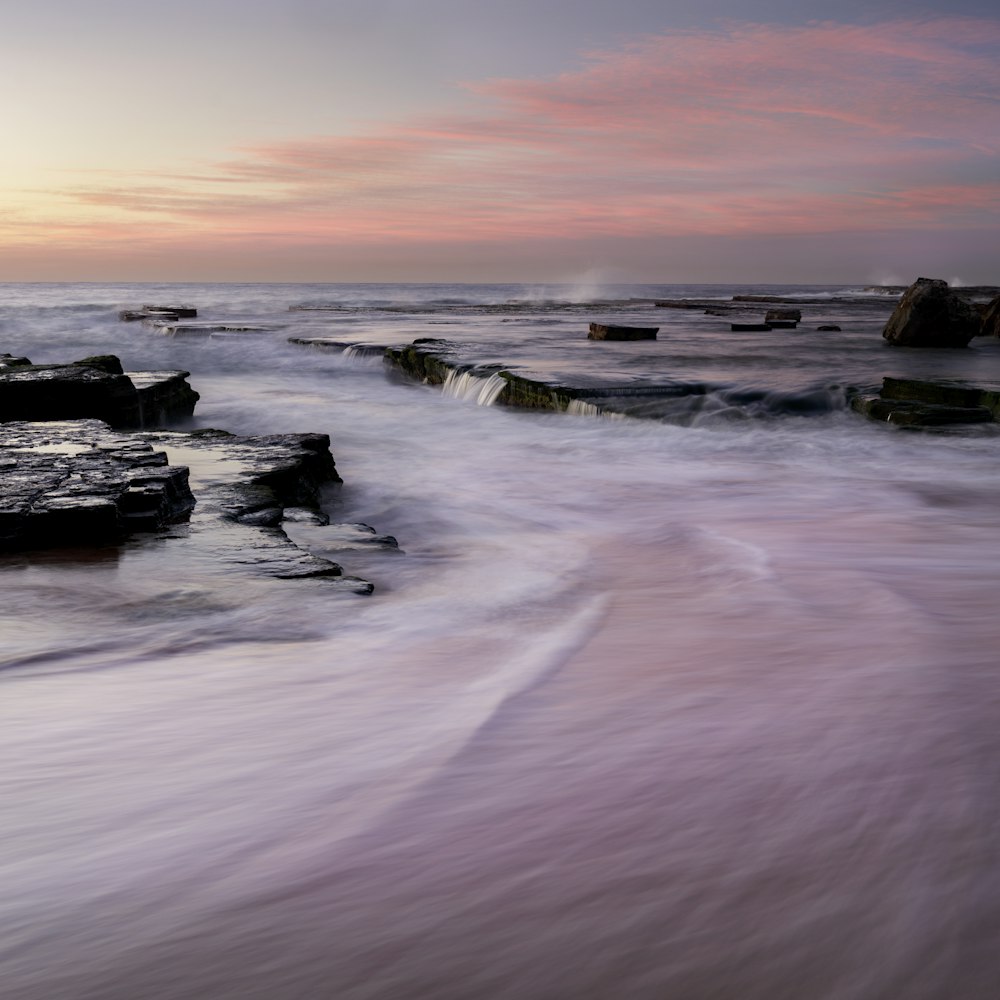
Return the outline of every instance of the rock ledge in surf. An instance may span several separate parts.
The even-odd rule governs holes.
[[[340,565],[293,543],[282,526],[286,520],[324,525],[329,520],[319,507],[323,487],[339,481],[326,434],[292,434],[240,437],[221,431],[122,433],[95,419],[57,422],[16,422],[3,425],[0,440],[0,553],[115,545],[143,533],[167,532],[196,557],[209,557],[237,571],[286,579],[329,578],[338,589],[369,594],[374,588],[366,581],[344,576]],[[197,462],[201,471],[193,494],[188,469]],[[334,551],[339,546],[326,540],[323,548]]]
[[[589,326],[588,338],[592,340],[605,341],[626,341],[655,340],[660,327],[642,327],[606,324],[600,324],[592,322]]]
[[[886,377],[878,394],[874,396],[858,394],[851,399],[851,408],[873,420],[914,428],[994,422],[1000,420],[1000,389],[975,387],[959,381],[936,382]]]
[[[156,427],[192,416],[199,395],[187,381],[190,373],[185,371],[139,372],[124,372],[120,360],[114,355],[93,356],[68,364],[32,364],[25,358],[11,358],[8,354],[0,366],[0,422],[86,419],[91,418],[101,420],[116,428]]]

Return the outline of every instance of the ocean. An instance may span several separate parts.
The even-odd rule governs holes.
[[[115,352],[129,370],[185,368],[201,397],[192,425],[242,433],[327,432],[343,483],[325,498],[334,522],[364,522],[398,538],[400,549],[330,555],[376,587],[371,597],[331,592],[321,581],[234,577],[210,558],[186,559],[170,538],[136,538],[118,550],[0,558],[0,887],[0,983],[8,1000],[514,1000],[988,1000],[1000,981],[1000,614],[1000,472],[997,425],[922,433],[871,422],[846,408],[846,391],[890,375],[1000,381],[1000,341],[951,352],[892,349],[879,336],[894,300],[863,288],[694,286],[0,284],[0,349],[42,363]],[[499,365],[583,384],[702,384],[702,392],[629,416],[527,411],[491,404],[481,382],[424,386],[389,371],[377,351],[425,337],[444,338],[470,366]],[[805,318],[794,331],[730,332],[730,316],[653,305],[657,299],[709,299],[723,309],[746,293],[796,298]],[[205,328],[171,334],[116,318],[119,309],[160,302],[195,304]],[[656,342],[588,342],[589,321],[660,326]],[[300,525],[294,538],[323,555],[323,530]],[[328,348],[289,343],[289,338],[335,340]]]

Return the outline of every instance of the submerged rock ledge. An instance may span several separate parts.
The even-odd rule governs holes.
[[[365,347],[365,354],[380,351],[389,367],[408,378],[444,388],[447,394],[476,401],[534,410],[564,411],[582,415],[651,419],[689,426],[705,417],[727,421],[795,415],[815,415],[848,409],[877,420],[914,428],[956,424],[1000,422],[1000,387],[978,387],[951,381],[940,382],[885,378],[880,392],[833,382],[806,386],[797,390],[771,389],[702,381],[632,379],[616,382],[566,378],[558,375],[513,370],[501,364],[469,364],[463,357],[463,345],[428,336],[404,345],[385,348]],[[292,338],[294,344],[344,352],[355,346],[341,339],[320,338]]]

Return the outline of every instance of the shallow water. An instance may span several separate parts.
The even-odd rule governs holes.
[[[46,362],[114,350],[130,369],[185,367],[201,395],[196,424],[245,432],[328,431],[344,484],[327,498],[334,521],[364,521],[398,537],[402,551],[347,552],[335,558],[377,585],[373,598],[332,595],[321,583],[237,577],[209,551],[180,559],[170,539],[132,542],[119,552],[9,559],[0,568],[0,743],[4,759],[0,963],[7,996],[22,998],[578,998],[991,998],[1000,979],[1000,814],[995,792],[1000,765],[997,585],[1000,474],[995,433],[915,434],[870,424],[846,412],[690,426],[511,411],[388,378],[379,362],[287,345],[289,335],[400,342],[427,335],[456,336],[535,363],[550,331],[579,331],[591,312],[571,290],[392,286],[3,286],[2,349]],[[934,357],[883,348],[876,304],[843,339],[757,340],[753,353],[705,330],[705,318],[670,312],[658,347],[671,370],[778,390],[934,367]],[[183,339],[114,320],[114,308],[161,300],[195,302],[203,319],[245,317],[276,327],[270,336]],[[474,304],[563,299],[511,322]],[[601,289],[601,300],[708,294],[703,290]],[[356,311],[345,317],[288,311],[290,305],[338,300]],[[947,364],[991,369],[995,345],[980,345]],[[322,531],[300,531],[322,555]],[[614,315],[642,316],[630,301]]]

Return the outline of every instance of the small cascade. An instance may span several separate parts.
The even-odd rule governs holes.
[[[475,402],[479,406],[489,406],[494,404],[508,382],[496,373],[487,377],[476,376],[470,372],[460,372],[452,370],[448,375],[442,389],[443,396]]]
[[[567,406],[566,411],[569,415],[596,417],[602,415],[602,411],[594,404],[584,400],[573,398]]]
[[[605,420],[622,420],[626,418],[626,414],[608,410],[591,402],[581,399],[570,399],[565,412],[570,415],[583,416]]]
[[[350,344],[343,350],[343,357],[358,360],[363,360],[382,359],[386,350],[379,345],[359,344]]]

